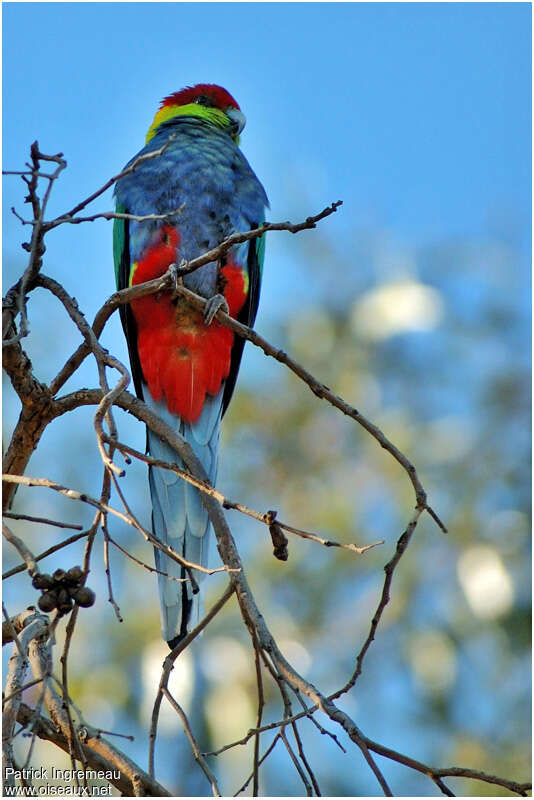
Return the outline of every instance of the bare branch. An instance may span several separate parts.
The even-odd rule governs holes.
[[[123,622],[123,618],[121,614],[120,609],[114,598],[112,586],[110,565],[109,558],[109,546],[110,538],[106,520],[102,520],[102,528],[104,535],[104,561],[108,590],[108,600],[113,608],[118,621],[122,623]]]
[[[26,546],[23,541],[12,532],[8,526],[3,523],[2,528],[3,535],[6,540],[15,547],[25,562],[27,570],[32,577],[37,571],[35,560],[33,555]]]
[[[85,217],[62,217],[47,224],[48,230],[61,224],[78,224],[88,222],[92,222],[101,219],[108,220],[121,219],[138,222],[155,221],[167,221],[178,215],[183,211],[185,204],[182,204],[179,208],[164,214],[157,214],[139,215],[117,212],[101,212]]]
[[[189,632],[175,647],[166,658],[163,663],[159,686],[153,708],[149,736],[149,774],[154,776],[154,756],[160,707],[164,691],[168,686],[169,677],[175,661],[179,655],[199,634],[211,621],[219,612],[234,593],[234,587],[230,584],[220,598],[192,631]]]
[[[71,499],[86,503],[102,511],[111,513],[139,531],[148,542],[185,567],[211,575],[222,571],[229,572],[232,571],[225,566],[218,568],[210,569],[189,561],[168,546],[157,539],[128,514],[124,514],[105,503],[101,502],[86,494],[63,486],[47,479],[5,474],[1,477],[4,482],[31,487],[42,487],[51,489]]]
[[[169,463],[142,453],[120,441],[113,440],[114,446],[119,450],[149,465],[169,470],[180,476],[185,481],[214,498],[226,509],[236,510],[268,526],[272,524],[276,517],[276,512],[270,511],[262,512],[252,509],[244,504],[231,500],[215,487],[208,484],[198,479],[175,463]],[[276,519],[276,524],[283,529],[300,537],[318,542],[326,547],[335,547],[351,551],[358,554],[362,554],[375,547],[384,544],[383,540],[362,546],[351,543],[346,544],[327,539],[291,526]],[[111,438],[104,434],[102,439],[106,442],[112,443]]]
[[[24,514],[15,513],[7,511],[3,514],[7,518],[18,520],[28,521],[48,525],[54,526],[66,529],[82,530],[83,526],[76,524],[67,523],[62,521],[56,521],[41,517],[32,516]]]
[[[379,604],[372,619],[370,630],[368,635],[357,657],[355,669],[351,677],[344,687],[329,696],[330,700],[336,699],[348,691],[353,687],[361,673],[364,658],[374,638],[384,610],[390,599],[390,591],[394,572],[401,558],[405,552],[409,544],[416,527],[418,520],[423,509],[420,508],[416,510],[412,519],[398,541],[394,555],[384,568],[385,574],[385,579]]]
[[[72,536],[58,544],[51,547],[34,557],[36,563],[63,548],[89,535],[89,531],[84,531]],[[22,564],[3,573],[2,578],[4,580],[14,575],[24,571],[26,568],[26,564]]]
[[[168,140],[161,148],[142,155],[138,157],[128,166],[116,175],[111,178],[101,187],[75,206],[69,211],[61,215],[51,222],[47,223],[47,231],[64,222],[69,222],[72,217],[100,196],[118,181],[118,180],[134,171],[141,163],[158,157],[166,151],[175,137],[171,135]]]
[[[7,309],[8,314],[7,319],[3,321],[3,334],[4,346],[15,345],[29,333],[26,309],[26,294],[41,267],[44,250],[43,237],[45,232],[44,225],[44,216],[53,184],[67,164],[60,153],[53,156],[45,156],[40,151],[36,140],[30,148],[32,162],[30,179],[24,178],[28,186],[28,199],[32,206],[34,217],[31,241],[27,248],[30,254],[29,263],[22,277],[16,286],[9,292],[3,307],[3,316]],[[40,171],[39,164],[41,160],[55,162],[57,167],[53,174],[48,178],[49,183],[41,202],[37,194],[38,178]],[[13,327],[16,313],[20,313],[21,318],[19,334],[14,332]],[[6,339],[6,328],[9,332]]]
[[[110,763],[122,773],[119,780],[114,779],[110,781],[118,788],[127,780],[129,784],[127,795],[131,796],[134,783],[140,781],[145,794],[151,796],[169,796],[167,790],[155,781],[130,759],[100,735],[99,731],[85,724],[79,727],[76,732],[83,747],[83,755],[88,764],[92,763],[95,753]],[[65,741],[63,749],[69,752],[69,740],[70,728],[68,719],[61,699],[49,681],[46,684],[45,699],[46,707],[51,716],[53,722]],[[30,643],[29,650],[29,657],[35,678],[41,677],[49,671],[49,665],[51,660],[50,647],[46,641],[37,642],[34,638]]]
[[[275,348],[266,340],[254,331],[231,317],[220,309],[216,315],[217,320],[223,323],[233,331],[262,349],[265,354],[274,358],[285,365],[308,385],[312,392],[318,397],[326,400],[343,413],[356,421],[375,438],[382,448],[391,454],[406,471],[415,491],[417,507],[428,511],[442,530],[446,533],[446,528],[435,513],[429,507],[427,503],[427,495],[420,481],[414,466],[407,458],[385,435],[380,429],[323,384],[319,382],[305,369],[283,351]],[[174,288],[176,293],[186,297],[193,306],[201,309],[205,308],[206,300],[192,292],[183,285],[179,285]]]
[[[185,713],[179,704],[171,694],[165,685],[162,689],[163,694],[179,716],[181,720],[192,750],[194,757],[210,783],[212,788],[213,796],[221,797],[221,795],[215,775],[213,774],[203,756],[200,752],[189,722]]]

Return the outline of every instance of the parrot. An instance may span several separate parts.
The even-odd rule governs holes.
[[[164,97],[147,132],[145,146],[130,160],[114,185],[115,213],[113,235],[113,251],[117,289],[125,289],[163,275],[172,266],[195,258],[217,246],[232,233],[253,230],[262,224],[269,204],[265,190],[238,145],[246,120],[236,100],[223,87],[213,84],[196,84]],[[253,326],[257,314],[265,249],[263,236],[233,246],[224,256],[182,277],[184,286],[206,299],[205,312],[198,311],[182,296],[174,297],[171,291],[146,296],[119,307],[128,349],[132,376],[137,396],[189,443],[214,486],[217,477],[220,424],[232,398],[245,341],[214,318],[220,308],[247,326]],[[148,465],[153,536],[192,563],[207,567],[210,522],[198,490],[172,471]],[[154,546],[163,638],[173,650],[201,618],[202,608],[198,588],[192,586],[188,570]],[[177,452],[147,427],[147,452],[151,457],[185,467]],[[166,216],[162,219],[136,220],[128,217]],[[204,574],[196,570],[195,578],[200,581]]]

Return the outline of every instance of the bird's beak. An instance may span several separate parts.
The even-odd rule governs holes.
[[[244,128],[246,123],[246,118],[244,114],[239,110],[232,108],[230,108],[226,113],[228,117],[232,123],[232,133],[236,138],[240,135]]]

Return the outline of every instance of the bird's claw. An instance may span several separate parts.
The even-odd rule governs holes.
[[[178,267],[176,263],[172,263],[169,267],[169,271],[172,279],[174,290],[178,285]]]
[[[212,322],[215,316],[219,310],[223,310],[227,315],[229,312],[228,304],[225,298],[222,294],[216,294],[207,300],[204,312],[204,320],[206,325],[209,326]]]
[[[183,277],[179,273],[179,269],[186,263],[183,259],[179,267],[174,261],[169,267],[169,271],[171,275],[175,290],[178,286],[183,284]]]

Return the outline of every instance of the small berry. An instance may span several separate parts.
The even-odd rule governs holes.
[[[68,597],[67,600],[59,605],[58,606],[58,610],[60,614],[60,615],[64,615],[68,613],[72,610],[74,604],[72,600]]]
[[[80,566],[74,566],[67,571],[67,579],[69,583],[76,583],[80,581],[83,576],[83,572]]]
[[[38,603],[39,608],[44,612],[47,613],[51,612],[56,607],[57,603],[57,597],[55,593],[49,591],[46,592],[39,598]]]
[[[58,607],[67,603],[70,599],[67,590],[60,588],[57,592]]]
[[[73,596],[76,601],[80,606],[85,607],[89,607],[93,605],[95,601],[95,594],[92,590],[87,587],[81,587]]]
[[[52,588],[54,581],[51,575],[47,574],[40,574],[38,573],[33,577],[32,584],[34,588],[44,590]]]

